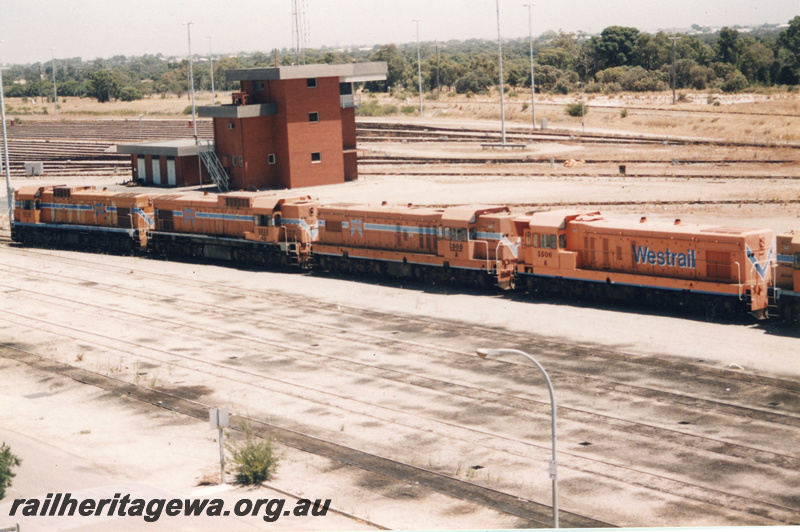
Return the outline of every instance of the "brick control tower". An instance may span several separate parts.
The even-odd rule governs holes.
[[[213,118],[215,151],[229,177],[231,189],[251,190],[269,188],[292,188],[339,183],[358,178],[353,82],[386,80],[387,66],[385,62],[328,65],[324,64],[231,70],[226,72],[227,81],[240,81],[240,91],[233,93],[233,102],[227,105],[198,107],[199,116]]]

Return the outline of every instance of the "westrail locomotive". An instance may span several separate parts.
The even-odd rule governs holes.
[[[556,294],[567,298],[617,300],[659,307],[666,305],[705,310],[706,316],[747,310],[757,318],[765,318],[770,311],[796,323],[800,314],[800,235],[792,233],[775,237],[771,230],[705,225],[607,218],[598,212],[562,210],[514,214],[505,206],[467,206],[440,208],[408,206],[341,204],[323,205],[316,199],[287,192],[255,192],[162,194],[118,193],[86,187],[29,187],[16,190],[12,238],[26,244],[126,253],[134,252],[165,257],[223,260],[245,265],[260,265],[405,278],[430,283],[451,283],[525,290],[532,294]]]

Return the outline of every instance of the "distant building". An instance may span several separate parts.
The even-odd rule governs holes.
[[[269,188],[292,188],[339,183],[358,178],[353,83],[386,79],[387,65],[384,61],[375,63],[323,64],[232,70],[226,72],[227,81],[240,81],[240,91],[233,93],[233,102],[227,105],[198,107],[199,116],[212,118],[214,125],[214,150],[230,179],[230,189],[251,190]]]

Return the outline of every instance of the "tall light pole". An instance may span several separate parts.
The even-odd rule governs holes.
[[[497,20],[498,41],[499,55],[499,74],[500,96],[501,118],[502,145],[506,145],[505,115],[504,110],[504,98],[503,65],[502,43],[500,29],[500,23],[499,0],[496,0]]]
[[[54,48],[50,48],[51,52],[52,61],[53,77],[54,95],[55,115],[57,118],[58,114],[57,91],[56,86],[56,68],[54,56]]]
[[[211,47],[211,42],[212,36],[206,36],[209,41],[209,60],[211,76],[211,81],[212,101],[212,105],[215,105],[215,98],[214,77],[213,60],[212,56]]]
[[[181,23],[187,26],[188,43],[189,61],[190,70],[189,71],[189,75],[192,109],[192,118],[194,139],[197,143],[196,113],[194,93],[193,70],[193,64],[191,48],[191,26],[194,22]]]
[[[673,102],[672,100],[673,105],[676,104],[676,33],[674,28],[673,30],[673,47],[672,70],[672,82]]]
[[[508,354],[513,354],[523,356],[532,362],[544,376],[549,392],[551,404],[551,436],[552,458],[549,464],[549,474],[552,481],[552,498],[553,518],[554,528],[559,528],[558,509],[557,465],[557,446],[556,427],[557,423],[556,410],[556,405],[553,387],[549,376],[541,364],[530,355],[522,351],[514,349],[482,349],[477,349],[477,353],[481,358],[492,357]]]
[[[422,89],[421,66],[421,54],[420,50],[419,29],[419,20],[415,19],[413,21],[416,25],[416,31],[418,63],[418,71],[419,93],[419,100],[420,118],[424,117],[423,116],[423,98]]]
[[[8,149],[6,123],[3,89],[2,74],[2,64],[0,61],[0,120],[2,123],[3,147],[4,161],[7,190],[7,196],[9,224],[9,228],[11,229],[13,222],[13,189],[10,182],[10,173]]]
[[[532,7],[536,4],[524,4],[528,8],[529,22],[529,33],[530,55],[531,81],[532,97],[532,125],[534,131],[536,128],[535,97],[535,86],[534,63],[533,49],[532,32]]]

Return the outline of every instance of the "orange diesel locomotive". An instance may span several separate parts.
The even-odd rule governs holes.
[[[44,186],[25,186],[15,191],[14,223],[12,227],[12,240],[38,245],[56,246],[77,246],[84,248],[115,252],[130,252],[144,247],[147,243],[148,234],[154,223],[152,202],[149,195],[140,193],[115,193],[90,187]]]
[[[319,203],[308,196],[291,196],[268,193],[235,192],[216,195],[163,195],[154,198],[156,224],[151,236],[153,252],[162,255],[217,259],[237,262],[289,266],[309,267],[311,262],[311,246],[317,235],[317,214]]]
[[[770,289],[773,277],[774,237],[771,230],[682,224],[679,219],[672,223],[652,223],[642,217],[639,223],[622,220],[608,220],[598,212],[555,211],[536,213],[519,218],[516,223],[523,239],[516,273],[529,290],[552,290],[579,296],[597,296],[615,299],[673,302],[681,305],[698,302],[699,295],[708,312],[731,311],[743,305],[759,318],[767,316]]]
[[[513,217],[507,207],[457,207],[442,209],[421,208],[410,205],[403,207],[339,204],[320,207],[320,235],[314,247],[315,260],[321,269],[359,274],[387,275],[433,282],[456,282],[481,286],[496,285],[505,289],[512,287],[517,243],[508,240],[514,230]]]
[[[777,236],[777,262],[775,283],[779,313],[782,319],[788,322],[800,322],[800,231],[795,231]]]

